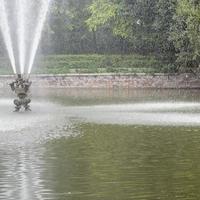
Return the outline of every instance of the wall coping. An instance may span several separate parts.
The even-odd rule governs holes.
[[[199,78],[200,78],[200,74],[197,74],[195,75],[191,73],[155,73],[151,74],[145,73],[89,73],[81,74],[75,73],[77,74],[31,74],[30,77],[34,78],[57,77],[87,77],[100,76],[98,77],[105,76],[195,76]],[[12,78],[16,75],[0,75],[0,78]]]

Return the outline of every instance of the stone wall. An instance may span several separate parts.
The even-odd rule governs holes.
[[[191,88],[200,89],[200,77],[192,74],[182,74],[178,75],[178,74],[173,75],[167,74],[156,74],[152,75],[140,74],[79,74],[81,75],[75,74],[68,74],[64,75],[31,75],[31,79],[33,83],[33,87],[46,88],[167,88]],[[8,84],[14,80],[14,76],[0,76],[0,88],[4,88],[8,87]]]

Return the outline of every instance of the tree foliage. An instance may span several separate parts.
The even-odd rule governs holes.
[[[116,17],[118,10],[118,5],[113,2],[112,2],[109,0],[96,0],[98,1],[94,1],[89,7],[88,10],[91,14],[90,18],[87,19],[86,22],[91,32],[92,30],[97,31],[97,27],[103,25],[112,19],[113,19]]]
[[[173,28],[172,37],[174,41],[174,44],[178,52],[177,57],[177,63],[178,63],[180,67],[186,67],[191,70],[191,68],[198,68],[200,64],[200,34],[199,36],[200,28],[200,2],[195,0],[179,0],[178,3],[176,13],[177,14],[173,17],[176,19],[176,23]]]

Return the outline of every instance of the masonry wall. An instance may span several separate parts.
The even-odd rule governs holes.
[[[156,74],[154,75],[138,74],[83,74],[79,75],[75,74],[76,75],[65,74],[67,75],[32,75],[30,79],[33,83],[33,87],[44,88],[166,88],[164,89],[172,88],[191,88],[200,89],[200,76],[195,75],[191,74],[182,74],[178,75],[178,74],[173,75],[167,74]],[[8,84],[14,80],[14,76],[0,76],[0,88],[4,88],[8,87]]]

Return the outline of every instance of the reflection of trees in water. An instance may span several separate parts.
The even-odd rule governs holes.
[[[184,200],[189,196],[193,197],[199,193],[197,189],[199,185],[198,177],[196,175],[200,171],[196,167],[199,163],[199,151],[198,144],[200,139],[198,135],[199,128],[188,129],[184,128],[156,127],[119,126],[111,125],[83,124],[78,128],[82,133],[77,137],[72,137],[66,140],[62,139],[50,142],[47,146],[45,161],[51,168],[46,172],[45,177],[51,177],[51,188],[55,193],[59,193],[63,198],[68,195],[78,199],[132,199],[130,198],[139,199],[143,198],[150,199],[160,198],[165,199],[174,198],[181,195]]]

